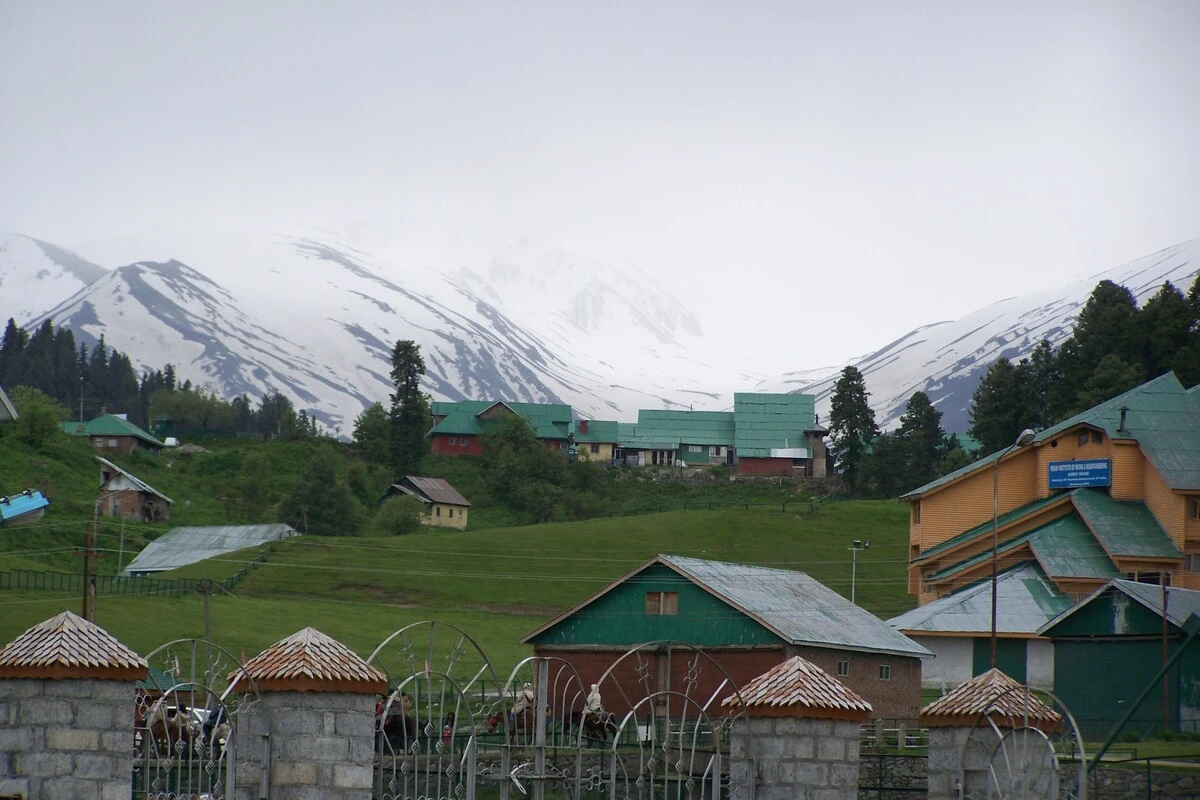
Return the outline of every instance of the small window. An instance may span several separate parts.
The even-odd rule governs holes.
[[[1188,516],[1193,519],[1200,519],[1200,498],[1192,498],[1188,500]]]
[[[678,592],[647,592],[645,598],[645,613],[649,615],[678,615]]]
[[[115,447],[119,444],[118,443],[117,439],[113,438],[109,438],[108,441],[108,446],[111,447]]]
[[[914,500],[911,505],[911,518],[912,524],[920,524],[921,520],[921,509],[920,500]]]
[[[1091,431],[1091,442],[1094,444],[1103,444],[1103,434],[1098,431]]]
[[[849,661],[845,660],[837,661],[837,675],[840,677],[849,677],[850,669]]]
[[[1084,430],[1079,433],[1077,439],[1077,445],[1082,446],[1088,444],[1090,438],[1089,431]]]
[[[710,454],[715,457],[718,457],[722,455],[722,446],[712,446],[710,452]]]
[[[597,454],[600,452],[600,448],[599,444],[592,443],[594,444],[590,444],[590,452],[593,454]]]
[[[1158,571],[1135,571],[1126,573],[1126,579],[1133,582],[1155,585],[1160,585],[1164,583],[1168,586],[1172,584],[1170,572],[1163,573]]]
[[[1185,555],[1185,569],[1190,572],[1200,572],[1200,554],[1193,553]]]
[[[457,440],[456,437],[449,437],[449,445],[453,446],[457,444]]]
[[[702,447],[699,445],[688,445],[688,452],[693,453],[699,453],[702,451]]]
[[[882,664],[879,668],[879,678],[882,680],[891,680],[891,669],[890,665]]]
[[[439,506],[435,506],[435,516],[440,517],[441,515],[441,507]]]
[[[460,520],[463,516],[463,511],[462,509],[458,509],[458,518],[460,518]]]
[[[459,442],[460,446],[463,447],[467,447],[468,445],[468,439],[465,437],[460,437]]]

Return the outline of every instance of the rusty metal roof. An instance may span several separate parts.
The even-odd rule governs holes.
[[[425,502],[440,503],[467,507],[471,505],[462,494],[444,479],[415,476],[406,476],[400,484],[394,484],[393,488],[403,492],[412,494],[415,489],[415,496]]]
[[[0,651],[0,678],[100,678],[138,680],[147,676],[147,662],[102,628],[69,611],[65,611],[30,628]]]
[[[246,663],[242,669],[230,676],[232,682],[241,684],[243,671],[256,683],[261,691],[318,691],[364,693],[380,693],[386,690],[387,681],[384,674],[364,661],[348,647],[329,636],[311,627],[307,627],[272,645]]]
[[[733,710],[741,708],[743,703],[748,712],[753,714],[752,709],[789,709],[795,716],[818,717],[829,716],[828,712],[834,712],[834,716],[866,719],[872,710],[871,704],[819,667],[796,655],[754,679],[738,694],[731,695],[722,701],[722,707]]]
[[[986,714],[993,719],[1029,720],[1031,725],[1048,724],[1057,725],[1062,719],[1061,715],[1042,701],[1031,690],[994,667],[962,684],[951,692],[922,709],[920,722],[927,727],[970,726],[982,715]]]

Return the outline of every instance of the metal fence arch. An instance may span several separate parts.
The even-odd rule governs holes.
[[[204,797],[213,800],[232,798],[239,758],[238,738],[239,722],[256,707],[260,697],[257,686],[237,658],[217,644],[204,639],[179,639],[157,647],[146,658],[150,671],[144,684],[139,685],[135,700],[133,748],[133,797],[160,800],[177,797]]]

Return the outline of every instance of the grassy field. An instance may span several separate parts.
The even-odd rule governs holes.
[[[912,606],[905,592],[906,508],[895,502],[847,502],[828,505],[813,514],[760,510],[681,511],[558,524],[461,532],[431,532],[396,538],[303,537],[275,546],[266,562],[249,573],[232,596],[217,594],[210,599],[212,638],[231,652],[252,654],[305,626],[313,626],[344,642],[364,656],[392,632],[412,622],[431,618],[457,625],[476,638],[495,665],[511,665],[528,653],[519,638],[558,612],[569,607],[658,552],[802,570],[849,596],[851,539],[871,539],[871,550],[858,555],[857,601],[885,618]],[[202,598],[119,597],[100,597],[96,621],[143,654],[171,639],[204,634]],[[79,598],[35,593],[0,592],[0,641],[8,642],[23,630],[65,608],[79,611]],[[224,577],[240,568],[253,553],[244,552],[187,567],[161,577]]]

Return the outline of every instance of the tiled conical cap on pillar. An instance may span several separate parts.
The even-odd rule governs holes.
[[[867,701],[816,665],[796,655],[753,680],[738,693],[725,698],[721,706],[732,713],[740,711],[744,705],[746,713],[753,717],[785,717],[866,721],[871,716],[872,706]]]
[[[0,651],[0,678],[61,679],[101,679],[136,681],[146,678],[148,665],[145,660],[102,628],[69,611],[64,612],[30,628]]]
[[[387,682],[385,674],[368,664],[345,645],[313,628],[308,627],[272,645],[246,663],[243,668],[231,674],[230,679],[237,691],[247,690],[247,675],[253,680],[259,691],[274,692],[332,692],[378,694],[386,692]]]
[[[998,724],[1034,727],[1044,731],[1054,730],[1063,722],[1062,715],[1038,698],[1036,694],[996,668],[992,668],[962,684],[949,693],[923,708],[920,715],[921,725],[925,727],[973,727],[984,714]]]

